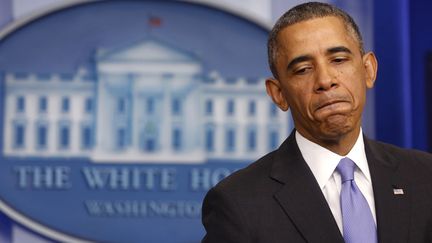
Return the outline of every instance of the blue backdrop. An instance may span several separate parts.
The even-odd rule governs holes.
[[[425,68],[426,52],[432,50],[432,33],[430,26],[432,19],[430,12],[432,8],[432,2],[426,1],[395,0],[390,3],[385,1],[374,1],[374,48],[379,61],[378,76],[375,92],[376,98],[376,139],[405,147],[426,150],[428,146],[428,130],[431,129],[431,124],[427,122],[427,103],[426,95],[430,95],[431,90],[426,90],[425,79]]]

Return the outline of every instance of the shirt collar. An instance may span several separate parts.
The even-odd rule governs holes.
[[[306,162],[314,175],[321,189],[323,189],[327,182],[330,178],[335,170],[339,162],[342,158],[347,157],[354,161],[354,162],[370,183],[371,179],[365,152],[364,145],[362,130],[360,128],[360,132],[356,142],[350,152],[345,156],[341,156],[303,137],[297,130],[295,134],[296,141],[303,157]]]

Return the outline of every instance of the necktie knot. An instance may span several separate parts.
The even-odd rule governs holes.
[[[350,180],[354,180],[354,171],[356,166],[354,162],[350,159],[346,157],[342,159],[341,160],[336,168],[336,170],[340,173],[341,177],[342,183]]]

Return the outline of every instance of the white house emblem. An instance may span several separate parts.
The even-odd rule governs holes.
[[[268,74],[265,53],[266,30],[258,25],[219,10],[190,3],[173,1],[96,1],[76,5],[40,17],[0,37],[1,124],[0,187],[0,210],[17,223],[47,238],[62,242],[76,242],[87,240],[102,242],[174,242],[173,237],[180,242],[198,241],[203,233],[200,224],[201,201],[206,191],[220,180],[277,147],[289,133],[290,123],[288,115],[278,110],[265,93],[264,81]]]

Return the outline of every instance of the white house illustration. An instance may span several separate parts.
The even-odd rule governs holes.
[[[3,148],[5,156],[26,157],[82,157],[97,162],[161,163],[202,163],[210,160],[219,161],[251,161],[268,151],[277,147],[288,134],[290,126],[288,116],[271,103],[265,92],[264,79],[260,78],[253,79],[240,77],[230,78],[222,77],[215,71],[205,74],[202,62],[198,57],[189,52],[155,39],[148,39],[125,48],[106,50],[99,49],[94,56],[94,70],[80,69],[72,75],[62,74],[6,73],[6,80]]]

